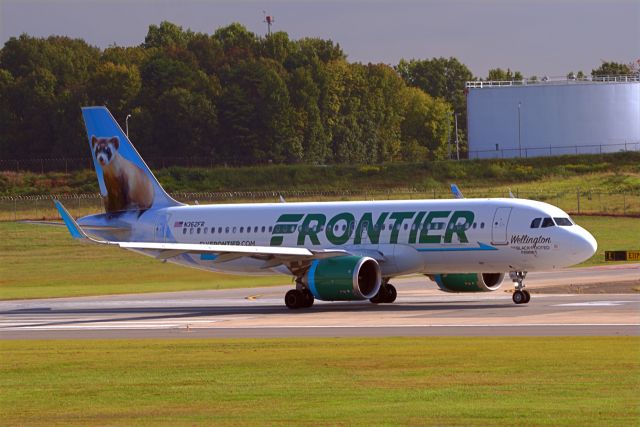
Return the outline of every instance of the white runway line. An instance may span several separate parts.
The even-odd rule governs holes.
[[[122,323],[98,325],[61,325],[39,326],[28,326],[3,328],[4,331],[47,330],[91,330],[128,329],[133,330],[156,329],[186,329],[187,325],[192,329],[254,329],[258,330],[267,329],[357,329],[390,328],[398,329],[405,328],[514,328],[549,327],[640,327],[640,323],[578,323],[574,324],[552,323],[508,324],[418,324],[396,325],[361,325],[357,326],[341,325],[283,325],[261,326],[215,326],[205,327],[195,325],[191,322],[183,323],[155,323],[151,324],[135,323],[128,325],[123,325]]]
[[[575,303],[569,303],[552,305],[555,307],[575,307],[584,306],[588,307],[599,306],[615,306],[624,305],[630,303],[637,303],[637,301],[623,301],[618,300],[614,301],[595,301]]]

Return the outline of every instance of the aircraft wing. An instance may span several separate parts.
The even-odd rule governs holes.
[[[271,268],[281,264],[350,255],[348,251],[336,249],[311,249],[295,247],[249,246],[176,243],[146,242],[127,242],[100,240],[87,235],[58,200],[53,201],[71,235],[75,239],[100,244],[114,245],[126,249],[146,251],[157,251],[156,259],[166,260],[184,254],[213,254],[213,262],[224,262],[244,257],[251,257],[265,260],[265,268]]]

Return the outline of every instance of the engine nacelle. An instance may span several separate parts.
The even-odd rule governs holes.
[[[330,301],[362,300],[369,299],[377,294],[382,282],[380,266],[374,258],[353,256],[343,256],[319,260],[313,262],[305,277],[307,286],[316,299]]]
[[[436,282],[440,289],[446,292],[484,292],[495,291],[499,289],[504,278],[504,273],[466,273],[462,274],[440,274],[433,276],[433,280]]]

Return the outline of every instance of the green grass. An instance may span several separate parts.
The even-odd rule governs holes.
[[[291,279],[284,276],[266,276],[262,277],[229,275],[207,272],[160,262],[154,259],[112,247],[82,244],[71,239],[66,228],[22,223],[0,222],[0,299],[17,299],[152,292],[212,289],[265,286],[290,283]],[[598,253],[582,265],[587,266],[604,263],[604,250],[640,249],[640,218],[622,218],[579,216],[574,218],[579,224],[591,231],[599,243]]]
[[[591,232],[598,242],[598,249],[595,255],[579,266],[590,266],[604,264],[604,252],[616,250],[640,250],[640,218],[609,217],[593,216],[574,216],[573,218],[577,223]]]
[[[559,188],[576,184],[582,188],[596,185],[600,191],[640,191],[640,151],[610,154],[546,157],[501,160],[495,159],[460,161],[441,161],[418,163],[393,163],[378,165],[336,165],[322,166],[300,165],[280,165],[228,168],[224,167],[206,168],[171,167],[154,171],[158,179],[168,191],[184,192],[205,191],[255,191],[379,189],[415,188],[421,190],[431,190],[455,181],[464,188],[486,188],[487,184],[516,186],[520,183],[551,181]],[[96,174],[89,169],[70,173],[56,172],[43,173],[0,171],[0,195],[21,195],[75,193],[98,193]],[[585,181],[579,178],[588,176],[596,177]]]
[[[634,337],[469,338],[429,337],[423,338],[226,340],[45,341],[0,341],[0,411],[3,425],[231,425],[508,425],[591,426],[614,425],[626,426],[637,425],[640,418],[640,338]]]
[[[213,273],[160,262],[152,258],[143,256],[116,248],[86,244],[71,239],[65,227],[54,227],[42,225],[5,222],[0,225],[0,299],[38,298],[146,292],[154,292],[264,286],[289,283],[289,279],[284,276],[239,276]]]

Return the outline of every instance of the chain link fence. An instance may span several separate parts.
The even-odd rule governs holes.
[[[500,159],[517,158],[542,157],[566,155],[599,154],[632,151],[640,151],[640,142],[623,142],[593,145],[576,145],[523,147],[519,148],[504,148],[497,144],[495,149],[475,150],[468,151],[466,157],[473,159],[502,158]],[[12,159],[6,160],[0,159],[0,171],[47,173],[52,172],[69,172],[95,168],[91,157],[75,158],[24,159],[20,160]],[[201,156],[203,157],[146,157],[145,162],[153,171],[170,167],[187,167],[212,168],[228,166],[243,166],[235,163],[221,162],[219,158]]]
[[[600,154],[621,152],[634,151],[640,151],[640,142],[625,142],[625,143],[586,145],[547,146],[502,148],[499,144],[495,144],[495,149],[477,150],[469,150],[468,155],[468,159],[481,159],[498,158],[502,159],[515,158],[548,157],[566,155]]]
[[[390,200],[447,199],[453,198],[449,191],[437,190],[420,190],[407,188],[390,190],[328,191],[269,191],[173,193],[175,199],[188,204],[265,202],[280,202],[280,196],[287,202],[304,201]],[[542,201],[555,205],[572,214],[631,216],[640,217],[640,194],[628,192],[602,192],[577,189],[573,191],[555,192],[513,192],[516,197]],[[63,195],[9,196],[0,197],[0,221],[33,220],[58,220],[59,216],[53,205],[52,199],[61,200],[67,209],[76,217],[103,212],[103,203],[99,194],[65,194]],[[505,192],[464,190],[466,198],[509,197]]]

